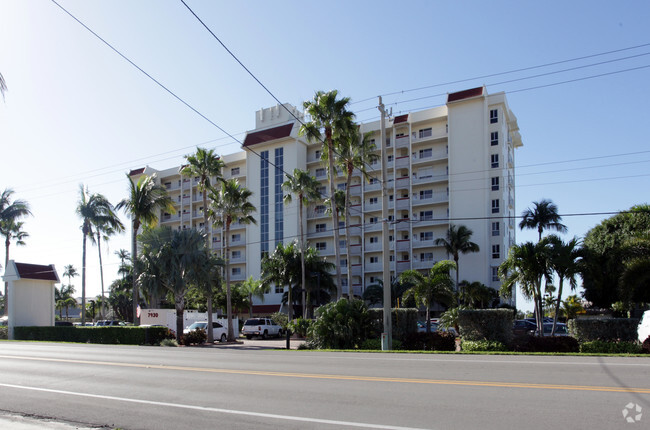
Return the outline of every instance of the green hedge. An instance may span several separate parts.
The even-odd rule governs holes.
[[[595,340],[582,343],[580,346],[580,352],[585,353],[594,353],[617,354],[639,354],[643,352],[641,344],[637,342],[623,341],[619,342]]]
[[[412,308],[391,308],[392,322],[392,335],[393,339],[404,340],[409,333],[417,333],[417,323],[419,314],[418,309]],[[372,322],[371,337],[380,338],[383,331],[383,309],[379,308],[371,308],[373,309],[368,309]]]
[[[509,346],[512,351],[523,352],[575,353],[579,352],[579,343],[575,338],[568,336],[548,336],[540,337],[527,335],[515,336],[509,345]]]
[[[124,344],[137,345],[150,344],[157,345],[162,340],[170,337],[171,331],[165,327],[73,327],[60,326],[36,327],[23,327],[14,327],[14,339],[21,340],[58,341],[103,344]]]
[[[512,337],[512,329],[514,314],[513,310],[509,309],[488,309],[472,310],[464,309],[459,311],[458,316],[458,323],[460,331],[460,335],[464,340],[471,341],[480,341],[484,340],[500,342],[504,344],[508,344]]]
[[[381,339],[366,339],[361,345],[359,349],[364,350],[382,350],[381,343]],[[393,339],[392,346],[392,350],[402,350],[402,342],[396,339]]]
[[[508,351],[508,347],[504,343],[497,341],[480,340],[476,341],[469,341],[463,340],[461,343],[461,350],[464,351]]]
[[[421,351],[456,351],[456,340],[455,335],[447,332],[433,332],[431,333],[419,332],[409,333],[402,342],[402,349],[406,350]]]
[[[6,326],[0,326],[0,339],[8,339],[8,327]]]
[[[570,334],[574,337],[581,343],[598,340],[607,341],[633,341],[637,340],[639,319],[617,318],[577,318],[568,321],[568,327]]]

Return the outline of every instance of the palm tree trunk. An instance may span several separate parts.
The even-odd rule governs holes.
[[[139,326],[139,321],[137,315],[137,310],[139,299],[138,289],[137,282],[138,275],[137,264],[137,232],[139,228],[139,220],[136,218],[134,218],[132,224],[132,260],[133,282],[132,294],[133,304],[133,317],[132,317],[134,325]]]
[[[86,292],[85,290],[86,284],[86,228],[84,225],[83,234],[82,259],[82,295],[81,318],[81,325],[85,327],[85,306]]]
[[[176,320],[176,339],[179,344],[181,343],[181,339],[183,332],[183,327],[184,305],[184,296],[177,294],[175,296]]]
[[[455,255],[454,258],[456,265],[456,284],[457,302],[457,306],[460,307],[460,295],[459,276],[459,262],[458,264],[459,259],[457,255]]]
[[[328,149],[329,176],[330,194],[330,203],[331,207],[334,236],[335,264],[336,268],[337,300],[341,298],[342,294],[341,277],[340,258],[338,214],[334,197],[335,193],[335,180],[337,173],[334,167],[334,156],[332,138],[332,131],[329,127],[325,130]]]
[[[207,299],[207,305],[208,321],[207,340],[209,344],[215,343],[214,342],[214,334],[212,329],[213,323],[213,321],[212,314],[213,316],[212,295],[210,290]]]
[[[231,287],[230,284],[229,256],[229,249],[228,240],[230,225],[230,220],[226,220],[225,227],[224,243],[225,249],[225,253],[224,257],[225,265],[226,293],[227,291],[226,301],[228,328],[228,341],[230,342],[234,341],[234,333],[232,321]]]
[[[101,235],[99,231],[98,232],[98,240],[97,242],[98,246],[99,262],[100,274],[101,288],[101,292],[102,300],[104,297],[104,288],[103,267],[102,263],[101,244]],[[104,319],[104,317],[103,300],[100,304],[100,309],[99,316],[100,314],[100,319]]]
[[[212,285],[209,279],[206,290],[208,293],[207,303],[208,311],[208,321],[207,340],[210,344],[214,343],[214,337],[212,328],[213,322],[212,313]],[[210,247],[210,235],[208,232],[208,224],[207,201],[207,191],[204,183],[202,187],[203,189],[202,197],[203,203],[204,232],[206,233],[206,247],[209,251]]]
[[[249,318],[253,318],[253,308],[252,301],[253,295],[251,294],[249,294]]]
[[[349,299],[353,299],[354,297],[352,282],[351,265],[351,261],[350,248],[351,244],[350,223],[351,223],[350,216],[350,185],[353,169],[351,166],[348,166],[346,191],[345,210],[346,238],[346,247],[347,253],[346,260],[347,264],[348,294]]]
[[[8,314],[8,308],[9,304],[8,297],[8,282],[7,280],[4,284],[4,308],[3,315],[7,316]],[[8,236],[7,235],[5,242],[5,252],[6,250],[5,259],[5,264],[4,269],[6,273],[6,271],[8,266],[9,258],[9,251],[10,241]]]
[[[302,195],[299,195],[299,215],[300,237],[300,245],[301,267],[301,292],[302,314],[303,318],[306,318],[307,313],[306,310],[306,280],[305,265],[304,254],[305,250],[304,243],[303,211],[303,201]]]

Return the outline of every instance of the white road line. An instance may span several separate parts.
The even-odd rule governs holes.
[[[324,424],[347,427],[378,429],[393,430],[426,430],[419,428],[406,427],[343,421],[333,420],[264,413],[198,406],[146,400],[93,394],[26,386],[0,383],[1,387],[20,389],[34,391],[51,393],[116,401],[186,409],[228,414],[266,418],[282,420]]]

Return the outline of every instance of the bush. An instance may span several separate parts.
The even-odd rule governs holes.
[[[642,352],[648,354],[650,354],[650,337],[649,335],[642,344]]]
[[[598,340],[607,341],[633,341],[637,340],[637,332],[639,321],[638,319],[619,318],[579,318],[568,321],[568,327],[570,334],[574,337],[581,343]]]
[[[164,339],[160,342],[160,346],[169,347],[178,347],[178,344],[176,340],[174,339]]]
[[[181,336],[181,343],[187,346],[193,344],[199,345],[205,343],[207,339],[207,335],[205,330],[198,328],[191,331]]]
[[[280,312],[276,312],[271,315],[271,320],[281,327],[285,332],[288,328],[288,315]],[[243,327],[243,324],[242,326],[239,327]]]
[[[621,354],[639,354],[643,351],[642,347],[638,342],[626,341],[622,341],[618,342],[614,341],[606,341],[596,340],[582,343],[580,346],[580,352],[587,353]]]
[[[471,341],[481,341],[483,340],[499,342],[507,345],[512,339],[512,328],[514,313],[511,309],[487,309],[473,310],[465,309],[458,312],[458,322],[460,331],[460,335],[464,340]]]
[[[381,343],[381,339],[373,338],[371,339],[367,339],[364,341],[359,349],[364,350],[381,350],[382,348]],[[393,339],[392,344],[392,350],[402,350],[402,342],[397,339]]]
[[[511,350],[518,352],[546,352],[569,353],[575,353],[579,352],[579,343],[575,338],[568,336],[547,336],[541,337],[525,335],[514,337],[509,345]]]
[[[501,342],[497,341],[480,340],[476,341],[469,341],[463,340],[461,343],[461,350],[464,351],[508,351],[507,346]]]
[[[158,345],[161,340],[170,337],[171,331],[165,327],[143,327],[131,326],[123,327],[117,326],[95,327],[54,326],[38,327],[14,327],[14,336],[16,340],[62,341],[69,342],[104,344],[121,344],[140,345],[147,344]]]
[[[456,351],[455,335],[447,332],[442,332],[420,333],[417,332],[408,334],[403,341],[402,345],[402,349],[406,350],[421,351]]]
[[[353,300],[341,299],[336,302],[332,302],[320,307],[317,312],[317,318],[311,325],[308,332],[310,346],[320,349],[354,349],[360,346],[363,341],[369,337],[371,326],[371,320],[365,303],[360,300]]]
[[[289,324],[291,332],[296,334],[302,338],[306,338],[308,330],[313,320],[301,318],[297,318]]]
[[[417,332],[418,310],[414,308],[391,308],[392,324],[392,335],[393,339],[403,340],[408,334]],[[383,309],[378,309],[377,308],[368,310],[372,320],[371,338],[380,338],[383,331]]]
[[[8,327],[6,326],[0,326],[0,339],[8,339]]]

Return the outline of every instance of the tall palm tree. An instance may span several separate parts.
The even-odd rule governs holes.
[[[198,177],[198,190],[202,192],[204,227],[206,233],[206,246],[210,248],[211,239],[208,227],[208,207],[207,198],[208,192],[212,185],[211,178],[215,177],[217,181],[223,182],[222,170],[226,165],[217,154],[212,150],[197,147],[195,154],[184,156],[188,164],[181,169],[181,174],[187,178]]]
[[[101,292],[101,297],[105,298],[104,284],[103,267],[101,247],[101,240],[108,242],[111,236],[115,235],[117,233],[122,233],[125,229],[123,224],[119,219],[116,214],[113,214],[115,218],[109,221],[102,219],[94,224],[96,237],[91,241],[97,244],[98,250],[100,274]],[[104,315],[104,301],[99,302],[100,319],[103,319]]]
[[[448,260],[442,260],[433,265],[428,274],[425,275],[416,270],[407,270],[401,273],[399,277],[402,281],[412,283],[413,287],[409,291],[414,296],[417,303],[426,307],[426,328],[428,334],[431,331],[430,320],[430,309],[434,303],[440,303],[448,305],[453,301],[453,280],[450,275],[450,271],[456,268],[456,264]]]
[[[264,286],[260,280],[255,280],[251,275],[247,280],[240,283],[239,286],[240,290],[248,297],[249,307],[249,317],[252,318],[253,316],[253,296],[263,301],[266,293],[270,290],[270,286]]]
[[[218,192],[212,191],[210,197],[212,204],[209,210],[210,218],[214,221],[215,225],[221,226],[224,230],[224,250],[225,254],[223,257],[225,264],[226,292],[228,327],[228,341],[234,341],[234,331],[232,323],[232,310],[230,276],[229,259],[230,255],[229,240],[230,225],[234,222],[245,224],[256,224],[256,220],[251,214],[256,211],[255,207],[249,200],[253,193],[248,188],[242,187],[236,179],[231,179],[224,182]]]
[[[224,264],[221,258],[211,253],[208,245],[206,242],[206,248],[208,255],[208,257],[205,263],[200,269],[198,273],[197,286],[204,297],[206,301],[208,318],[208,327],[212,327],[213,319],[213,297],[215,290],[221,290],[222,280],[220,273]],[[215,341],[212,330],[208,330],[207,337],[207,341],[211,344]]]
[[[69,282],[68,284],[71,288],[72,286],[71,279],[77,276],[79,276],[79,274],[77,270],[72,264],[64,266],[64,270],[63,275],[64,277],[68,277]]]
[[[567,233],[567,227],[561,223],[562,218],[558,213],[558,208],[551,200],[543,199],[539,202],[533,202],[533,208],[527,208],[522,214],[523,218],[519,225],[520,229],[537,229],[539,235],[539,239],[541,242],[543,230],[550,229],[563,233]]]
[[[565,243],[558,236],[552,235],[547,238],[552,246],[552,250],[550,262],[552,268],[558,276],[559,280],[557,299],[554,304],[555,306],[555,316],[551,336],[555,334],[556,327],[561,303],[562,299],[563,285],[564,280],[569,281],[570,288],[573,292],[577,285],[576,277],[580,272],[580,262],[582,254],[579,238],[575,237],[570,241]]]
[[[489,305],[492,300],[498,298],[498,294],[497,291],[489,287],[478,281],[470,282],[465,280],[460,283],[462,290],[461,298],[468,307],[472,309],[479,308],[477,309],[482,309]]]
[[[543,300],[541,287],[544,280],[548,282],[552,279],[552,271],[550,262],[552,251],[548,241],[544,239],[536,244],[528,242],[519,245],[515,245],[510,248],[508,256],[499,267],[499,275],[502,281],[500,295],[507,298],[512,296],[514,286],[518,284],[525,298],[534,300],[534,310],[539,333],[543,336]]]
[[[106,197],[99,193],[90,194],[84,186],[80,184],[80,199],[77,205],[76,212],[83,222],[81,227],[83,236],[82,259],[82,305],[81,324],[85,325],[86,285],[86,243],[87,237],[94,241],[94,229],[97,224],[105,224],[115,228],[121,224],[116,214],[113,206]]]
[[[141,225],[152,227],[156,226],[158,222],[158,214],[162,209],[170,213],[175,213],[174,205],[165,188],[157,184],[155,174],[150,176],[144,175],[140,177],[136,184],[127,173],[129,184],[129,197],[120,201],[116,207],[125,211],[131,217],[132,231],[131,245],[132,245],[131,255],[134,262],[137,260],[137,236]],[[136,265],[133,264],[133,318],[135,326],[139,324],[137,316],[137,309],[139,302],[137,282],[138,275]]]
[[[74,296],[75,290],[72,285],[62,285],[60,289],[55,289],[55,293],[56,307],[59,309],[60,315],[59,315],[62,319],[62,309],[66,309],[66,319],[69,319],[68,311],[70,306],[75,306],[77,303],[73,296]]]
[[[293,307],[292,292],[293,286],[297,283],[300,276],[300,270],[298,266],[300,251],[295,241],[285,245],[279,242],[272,253],[264,257],[261,264],[261,275],[262,279],[261,284],[264,288],[269,288],[273,285],[285,287],[288,286],[288,294],[287,298],[288,310],[288,320],[290,323],[293,319]]]
[[[344,214],[346,229],[347,265],[347,275],[349,290],[349,297],[353,297],[352,286],[351,254],[350,253],[351,241],[350,226],[351,222],[350,209],[351,202],[350,195],[350,185],[355,168],[359,170],[366,180],[369,175],[365,167],[378,159],[378,155],[374,153],[376,146],[371,139],[373,132],[362,134],[357,126],[353,126],[335,140],[335,146],[337,154],[336,161],[337,168],[341,169],[346,175],[346,189]]]
[[[334,166],[335,157],[334,140],[353,127],[354,114],[347,109],[350,99],[346,97],[337,100],[338,93],[335,89],[329,92],[317,91],[312,100],[303,102],[304,108],[311,118],[309,122],[304,123],[301,127],[299,133],[307,136],[309,141],[319,141],[324,142],[322,154],[322,160],[327,166],[329,180],[330,196],[334,195],[337,172]],[[337,299],[342,296],[341,281],[339,233],[338,213],[335,209],[333,199],[330,201],[334,233],[337,293]]]
[[[460,305],[459,274],[459,255],[470,253],[479,252],[479,246],[470,240],[473,233],[472,230],[463,225],[458,225],[458,226],[451,224],[447,232],[446,238],[438,238],[435,240],[435,244],[444,247],[448,255],[452,255],[456,266],[456,293],[458,297],[458,305]]]
[[[12,239],[8,238],[16,233],[11,231],[15,228],[15,224],[20,218],[31,215],[29,204],[25,201],[20,199],[12,201],[12,197],[15,192],[11,189],[7,188],[0,195],[0,228],[6,239],[5,244],[5,271],[9,260],[9,243]],[[4,299],[5,297],[4,315],[8,315],[8,282],[5,282]]]
[[[130,272],[131,270],[131,265],[126,262],[130,260],[130,253],[124,249],[117,250],[113,253],[120,259],[120,265],[118,268],[118,274],[122,275],[123,280]]]
[[[287,179],[281,186],[289,193],[284,196],[284,203],[288,205],[292,202],[292,193],[298,198],[299,214],[300,244],[301,266],[301,286],[302,298],[303,318],[306,318],[306,281],[304,251],[305,247],[304,236],[304,228],[303,207],[313,202],[317,202],[322,198],[318,190],[319,182],[308,172],[295,168],[292,176],[287,175]]]

